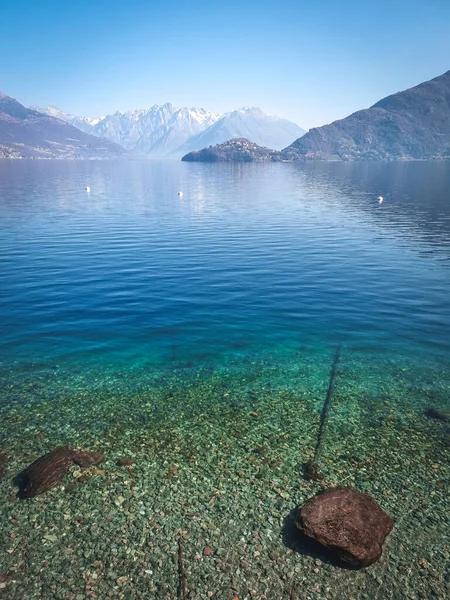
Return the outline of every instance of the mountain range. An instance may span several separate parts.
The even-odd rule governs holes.
[[[60,110],[53,106],[41,108],[32,107],[36,110],[64,120],[87,132],[106,138],[123,146],[134,156],[143,156],[153,158],[179,158],[188,152],[207,146],[225,142],[234,137],[246,137],[258,144],[280,149],[289,144],[305,133],[299,126],[289,121],[268,115],[259,109],[246,107],[228,112],[222,115],[217,114],[202,108],[176,108],[170,102],[163,105],[155,105],[146,109],[138,109],[125,112],[119,112],[96,119],[71,115]]]
[[[70,159],[79,158],[87,159],[92,158],[116,158],[124,155],[125,151],[121,146],[103,138],[91,135],[58,118],[27,108],[14,99],[0,92],[0,158],[66,158]]]
[[[126,155],[161,158],[177,158],[184,156],[186,160],[253,160],[290,161],[319,160],[400,160],[450,158],[450,70],[442,75],[404,91],[386,97],[369,108],[356,112],[345,118],[311,130],[306,134],[294,123],[268,115],[257,108],[241,108],[219,115],[202,108],[175,108],[171,103],[94,118],[70,115],[52,106],[44,108],[26,108],[14,99],[0,93],[0,157],[95,158],[106,158]],[[238,139],[240,144],[226,143]],[[202,148],[208,151],[198,153]]]

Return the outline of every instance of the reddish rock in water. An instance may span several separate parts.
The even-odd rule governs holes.
[[[350,487],[339,487],[327,490],[317,495],[302,506],[299,510],[296,522],[298,529],[336,553],[342,560],[354,567],[366,567],[378,560],[381,556],[383,542],[394,526],[392,520],[371,497]]]
[[[0,453],[0,478],[2,477],[6,470],[7,466],[7,458],[6,454],[2,453]]]
[[[98,464],[105,461],[105,455],[101,452],[92,452],[76,451],[72,450],[72,458],[75,463],[82,467],[87,467]]]
[[[86,467],[105,461],[104,455],[99,452],[86,452],[73,450],[66,446],[57,448],[36,460],[17,476],[15,480],[19,488],[19,496],[22,498],[30,498],[43,493],[59,484],[62,479],[67,473],[72,464],[75,463],[82,467]]]

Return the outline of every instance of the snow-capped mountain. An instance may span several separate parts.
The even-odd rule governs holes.
[[[134,150],[140,139],[152,134],[169,121],[173,114],[174,108],[169,102],[161,106],[156,105],[146,109],[137,109],[124,112],[118,111],[112,115],[108,115],[96,126],[95,131],[97,135],[101,135],[115,141],[120,139],[123,146],[130,150]]]
[[[93,127],[99,123],[104,117],[93,118],[91,117],[80,117],[72,115],[61,110],[54,106],[41,107],[35,106],[31,106],[30,109],[65,121],[81,130],[94,135]]]
[[[176,108],[170,102],[162,105],[155,105],[145,109],[137,109],[124,112],[119,112],[99,118],[77,117],[52,106],[44,108],[33,107],[35,110],[63,120],[89,133],[106,138],[123,146],[134,155],[156,158],[180,158],[189,152],[209,146],[223,143],[231,139],[244,137],[261,146],[277,149],[286,147],[305,133],[299,126],[289,121],[268,115],[258,108],[242,108],[220,115],[202,108]]]
[[[162,105],[155,105],[147,109],[129,111],[124,113],[118,112],[107,116],[94,127],[94,133],[117,142],[137,154],[152,157],[173,157],[175,150],[189,139],[207,128],[217,120],[220,116],[202,108],[186,108],[178,109],[169,103]]]
[[[186,143],[189,139],[203,131],[217,121],[220,116],[202,108],[183,108],[175,111],[169,121],[156,130],[153,134],[141,137],[136,147],[138,151],[148,156],[161,156],[175,158],[179,158],[181,154],[177,152],[178,148]]]
[[[244,107],[224,114],[210,127],[196,136],[191,138],[179,151],[182,155],[192,151],[223,143],[233,138],[245,138],[258,145],[277,150],[282,149],[303,135],[305,131],[293,122],[266,114],[258,108],[252,107]]]

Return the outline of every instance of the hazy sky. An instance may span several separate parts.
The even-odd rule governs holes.
[[[436,76],[450,69],[450,0],[227,0],[119,0],[0,0],[0,90],[27,105],[55,105],[73,114],[93,116],[170,101],[177,106],[201,106],[219,112],[242,106],[258,106],[267,112],[293,120],[305,128],[320,125],[370,105],[387,95]]]

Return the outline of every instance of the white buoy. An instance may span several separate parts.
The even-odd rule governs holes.
[[[178,197],[181,197],[179,198],[183,197],[183,192],[182,191],[178,191]]]
[[[85,189],[85,191],[89,193],[91,190],[89,186],[86,186]]]
[[[380,196],[376,199],[378,199],[378,203],[380,204],[383,203],[384,199],[383,196]]]

